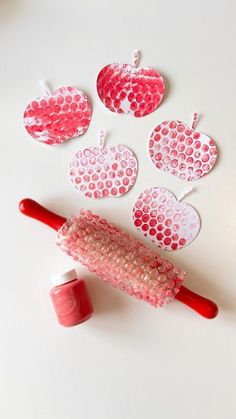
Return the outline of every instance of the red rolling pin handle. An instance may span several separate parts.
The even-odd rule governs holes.
[[[25,198],[20,202],[19,207],[20,211],[25,215],[38,220],[38,221],[42,222],[57,231],[63,225],[66,220],[66,218],[56,214],[47,209],[35,201],[29,198]]]
[[[63,225],[66,220],[67,219],[50,211],[39,204],[35,201],[29,198],[25,198],[20,202],[19,207],[20,211],[25,215],[38,220],[42,222],[55,230],[57,230]],[[212,319],[216,317],[218,313],[218,309],[217,305],[213,302],[197,294],[183,286],[181,286],[180,289],[175,298],[179,301],[186,305],[207,319]]]
[[[212,319],[216,317],[218,313],[218,308],[216,304],[212,301],[206,298],[201,296],[182,285],[179,291],[175,297],[176,299],[189,307],[204,317],[208,319]]]

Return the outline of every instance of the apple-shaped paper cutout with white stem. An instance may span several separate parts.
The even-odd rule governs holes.
[[[97,79],[97,89],[99,97],[105,106],[112,112],[129,114],[137,117],[141,117],[149,114],[155,110],[160,104],[163,98],[165,90],[165,84],[162,76],[156,69],[149,67],[138,67],[139,57],[139,51],[135,50],[134,54],[133,65],[128,64],[114,63],[105,66],[99,73]]]
[[[165,250],[171,251],[180,249],[193,241],[199,233],[200,227],[200,218],[196,210],[190,205],[181,201],[185,196],[193,190],[191,188],[185,191],[178,199],[167,189],[159,187],[153,187],[142,192],[136,201],[133,208],[133,221],[136,229],[153,242],[159,247]]]
[[[74,156],[70,164],[70,178],[75,187],[81,195],[91,198],[117,197],[127,193],[132,187],[136,181],[138,170],[138,163],[135,155],[129,148],[121,144],[118,145],[104,146],[104,133],[101,129],[99,133],[99,147],[88,147],[78,151]]]
[[[152,132],[149,142],[149,153],[152,161],[156,168],[172,174],[182,180],[189,181],[196,180],[207,174],[212,169],[216,162],[217,156],[217,149],[214,140],[205,134],[195,131],[198,119],[198,114],[195,112],[191,129],[180,121],[174,120],[161,122]]]
[[[86,131],[90,123],[92,110],[90,102],[87,96],[80,90],[74,87],[62,87],[52,93],[50,91],[48,87],[41,81],[39,81],[44,90],[44,95],[31,102],[27,107],[24,113],[24,121],[25,127],[29,134],[37,141],[50,145],[62,143],[69,139],[80,136]]]

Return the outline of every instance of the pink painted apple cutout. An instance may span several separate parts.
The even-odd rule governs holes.
[[[190,181],[199,179],[207,174],[212,169],[216,162],[217,158],[217,148],[214,140],[205,134],[195,131],[198,119],[198,114],[195,112],[191,129],[180,121],[175,120],[165,121],[156,126],[151,135],[149,142],[149,153],[152,161],[156,168],[172,174],[182,180]]]
[[[137,159],[133,152],[127,147],[121,144],[118,145],[104,146],[104,132],[100,130],[99,139],[99,147],[87,147],[75,153],[70,164],[69,172],[72,183],[80,194],[86,197],[92,198],[117,197],[126,194],[132,187],[136,181],[138,170],[138,164]]]
[[[180,249],[191,243],[195,239],[199,232],[201,223],[200,222],[200,218],[196,210],[190,205],[181,201],[188,193],[192,191],[192,188],[187,191],[178,199],[176,199],[175,195],[167,189],[159,187],[153,187],[142,192],[136,201],[133,208],[133,221],[134,225],[138,231],[153,242],[159,247],[165,250],[172,251]]]
[[[31,102],[27,107],[24,113],[24,125],[30,136],[39,142],[50,145],[59,144],[75,137],[81,136],[87,129],[90,123],[92,111],[91,104],[84,92],[74,87],[61,87],[52,93],[40,80],[40,84],[44,87],[44,95]]]
[[[100,98],[104,105],[111,111],[117,113],[129,114],[136,117],[141,117],[149,114],[157,109],[163,98],[165,91],[165,83],[161,74],[156,69],[149,67],[138,67],[139,57],[139,52],[137,49],[134,53],[133,65],[128,64],[114,63],[105,66],[99,73],[97,79],[97,91]]]

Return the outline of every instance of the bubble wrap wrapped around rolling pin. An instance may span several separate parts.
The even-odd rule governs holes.
[[[139,241],[126,232],[119,229],[114,225],[108,222],[104,219],[85,210],[81,210],[79,217],[69,217],[58,232],[58,237],[57,244],[75,260],[80,262],[105,281],[116,287],[127,292],[128,294],[144,300],[155,306],[160,307],[172,300],[178,292],[182,282],[185,277],[185,273],[175,266],[158,255],[158,253],[150,250]]]
[[[23,199],[20,204],[20,209],[24,214],[37,219],[45,223],[56,230],[58,235],[56,242],[60,247],[64,251],[75,260],[80,262],[106,282],[125,291],[130,295],[148,302],[153,306],[161,307],[176,298],[180,301],[188,305],[205,317],[212,318],[216,316],[218,311],[217,306],[209,300],[196,294],[184,287],[182,283],[186,276],[185,272],[160,256],[157,252],[150,249],[137,239],[113,224],[87,210],[81,210],[79,215],[66,218],[53,213],[30,199]]]

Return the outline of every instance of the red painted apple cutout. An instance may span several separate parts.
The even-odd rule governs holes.
[[[191,189],[184,194],[177,200],[173,194],[165,188],[154,187],[144,191],[137,199],[133,208],[133,222],[138,231],[150,239],[159,247],[165,250],[171,251],[180,249],[193,241],[199,232],[200,228],[200,219],[196,210],[188,204],[180,201],[193,189]]]
[[[48,88],[44,87],[45,91],[44,95],[31,102],[27,107],[24,113],[24,123],[27,130],[30,135],[39,142],[52,145],[62,143],[69,139],[82,135],[87,129],[90,123],[92,110],[90,102],[86,95],[80,90],[74,87],[61,87],[53,93],[50,92]]]
[[[138,165],[137,160],[133,152],[127,147],[121,144],[104,147],[104,134],[102,130],[100,133],[100,147],[88,147],[79,151],[74,155],[70,165],[70,178],[75,187],[81,195],[92,198],[116,197],[126,194],[132,187],[136,180],[138,169]]]
[[[198,119],[198,114],[195,112],[191,129],[180,121],[175,120],[162,122],[152,132],[149,142],[149,153],[152,161],[155,167],[171,174],[179,178],[179,179],[189,181],[196,180],[204,176],[212,169],[216,162],[217,156],[217,149],[214,140],[205,134],[201,133],[195,131]]]
[[[117,113],[123,113],[132,115],[136,117],[141,117],[149,114],[155,110],[160,104],[163,98],[165,90],[165,84],[162,75],[156,70],[150,67],[138,67],[139,55],[139,51],[134,51],[134,61],[133,65],[127,64],[113,63],[106,66],[99,72],[97,79],[97,89],[99,97],[105,106],[111,111]]]

